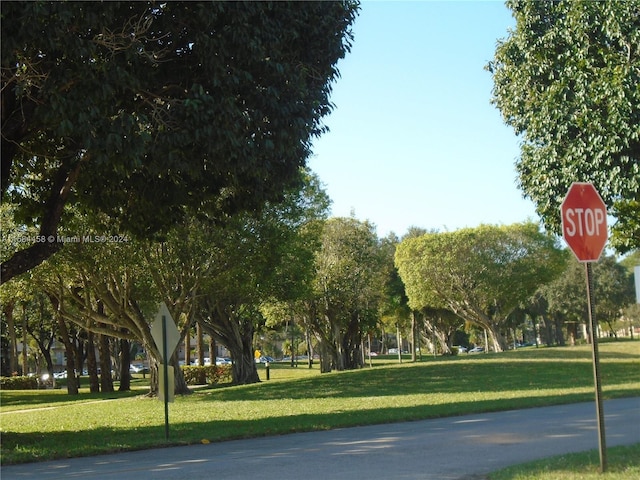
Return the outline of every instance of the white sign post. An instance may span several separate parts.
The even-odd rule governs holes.
[[[162,356],[162,365],[159,365],[158,374],[159,399],[164,402],[165,412],[165,437],[168,441],[169,436],[168,403],[173,401],[174,394],[173,379],[173,367],[168,367],[168,362],[180,340],[180,334],[164,301],[160,306],[159,310],[151,327],[151,333],[156,345]],[[160,376],[162,376],[162,382],[160,382]],[[171,382],[168,380],[171,375]]]

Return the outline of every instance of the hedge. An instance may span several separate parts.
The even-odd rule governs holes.
[[[203,366],[181,366],[185,380],[188,385],[202,385],[207,384],[211,385],[221,383],[231,382],[232,379],[231,366],[229,365],[218,366],[214,365],[207,365]]]
[[[39,385],[36,377],[19,376],[4,377],[0,377],[0,389],[7,390],[21,390],[38,389]]]

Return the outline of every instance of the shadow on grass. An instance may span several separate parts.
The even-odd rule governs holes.
[[[148,389],[142,389],[119,392],[121,391],[102,393],[82,393],[78,395],[69,395],[65,389],[60,390],[38,390],[34,395],[34,391],[18,391],[6,390],[1,393],[1,402],[3,407],[16,406],[25,406],[25,408],[36,408],[40,405],[49,406],[69,404],[76,404],[84,402],[125,398],[144,394]],[[33,402],[37,399],[37,405]]]
[[[444,361],[429,363],[404,364],[401,368],[383,367],[325,374],[292,381],[273,382],[230,388],[209,390],[203,398],[219,401],[245,400],[252,397],[247,390],[255,389],[252,395],[260,399],[284,399],[342,398],[406,395],[425,393],[465,393],[525,390],[534,392],[538,389],[566,389],[593,386],[593,370],[590,362],[554,361],[545,355],[545,361],[521,359],[516,362]],[[625,382],[640,382],[640,369],[637,361],[619,361],[600,364],[603,385],[618,383],[617,379],[624,378]]]
[[[43,433],[30,433],[2,432],[2,464],[5,465],[144,449],[173,445],[185,445],[199,443],[204,439],[212,442],[337,428],[418,420],[509,410],[516,408],[526,408],[589,401],[591,395],[571,394],[554,397],[544,396],[513,399],[456,402],[444,405],[422,405],[402,407],[370,408],[363,406],[362,410],[316,414],[304,414],[277,416],[252,420],[214,420],[206,422],[182,422],[174,419],[170,426],[170,441],[165,441],[163,421],[159,418],[156,425],[140,427],[115,429],[102,427],[78,431],[59,431]]]

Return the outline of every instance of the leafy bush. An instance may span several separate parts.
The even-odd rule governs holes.
[[[229,365],[218,366],[212,365],[208,365],[204,366],[181,366],[185,380],[188,385],[200,385],[207,384],[211,385],[219,383],[231,382],[231,366]]]
[[[38,389],[38,383],[36,377],[18,376],[13,376],[11,377],[0,377],[0,389],[5,390],[23,390]]]

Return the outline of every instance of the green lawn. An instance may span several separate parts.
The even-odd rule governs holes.
[[[430,357],[419,363],[399,363],[393,358],[376,358],[373,368],[321,375],[316,368],[310,370],[304,365],[294,368],[284,364],[271,364],[271,381],[253,385],[199,389],[191,395],[177,398],[170,406],[170,440],[166,443],[164,433],[164,406],[160,401],[143,396],[144,390],[128,393],[66,395],[66,391],[1,391],[0,415],[3,464],[85,455],[131,449],[140,449],[169,444],[184,444],[358,425],[401,421],[593,400],[594,394],[590,347],[580,346],[559,348],[530,348],[498,354],[465,355],[434,359]],[[640,396],[640,340],[600,343],[603,392],[606,398]],[[264,365],[259,372],[264,380]]]
[[[489,480],[621,480],[640,480],[640,444],[607,448],[607,468],[605,473],[599,473],[600,465],[599,454],[598,450],[559,456],[506,468],[489,475]]]

